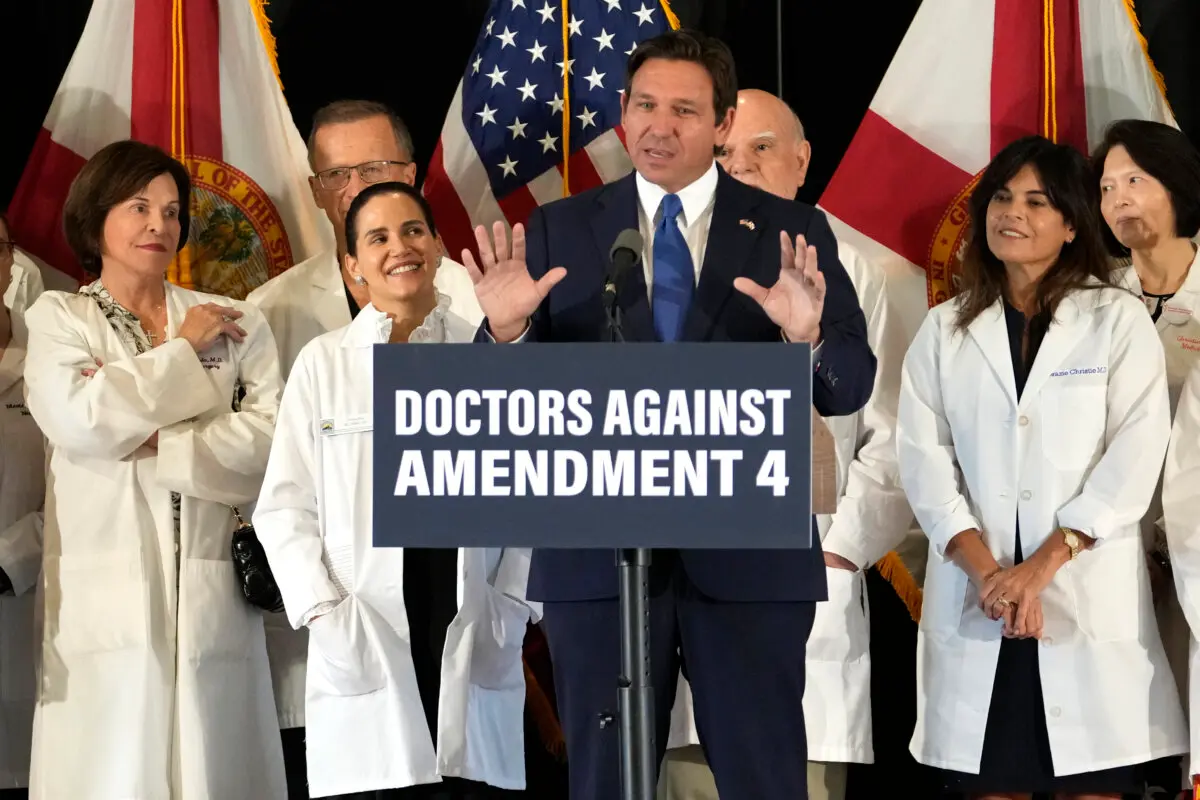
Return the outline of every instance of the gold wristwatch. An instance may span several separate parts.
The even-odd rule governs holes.
[[[1082,543],[1079,535],[1076,531],[1061,526],[1060,530],[1063,536],[1065,544],[1069,547],[1071,561],[1074,560],[1082,549]]]

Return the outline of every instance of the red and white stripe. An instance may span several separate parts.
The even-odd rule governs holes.
[[[422,190],[430,203],[440,232],[450,254],[457,258],[463,249],[475,250],[473,226],[502,221],[510,225],[524,223],[532,209],[563,197],[563,170],[561,165],[546,171],[525,185],[503,197],[497,198],[492,191],[486,170],[462,122],[462,85],[461,80],[447,114],[439,142],[431,159]],[[622,129],[618,126],[605,132],[569,158],[570,193],[576,194],[623,177],[633,171],[632,163],[625,148]]]
[[[71,182],[88,158],[112,141],[133,138],[171,150],[173,0],[95,0],[79,43],[61,81],[14,196],[10,215],[21,246],[41,263],[48,287],[69,288],[82,275],[62,236],[61,211]],[[188,153],[219,159],[246,174],[271,197],[284,225],[295,262],[333,246],[332,231],[311,200],[306,148],[293,121],[263,45],[252,8],[246,0],[216,0],[212,2],[182,2]]]
[[[1057,138],[1087,151],[1099,141],[1106,125],[1116,119],[1133,117],[1175,123],[1154,78],[1133,23],[1122,2],[1082,0],[924,0],[821,201],[838,236],[888,271],[897,307],[911,336],[928,308],[925,268],[939,223],[956,196],[1005,144],[1021,135],[1041,132],[1044,122],[1044,24],[1052,19]]]

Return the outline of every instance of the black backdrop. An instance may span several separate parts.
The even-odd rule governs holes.
[[[488,8],[490,0],[270,0],[267,10],[272,20],[285,95],[302,136],[307,134],[312,111],[330,100],[352,96],[383,100],[397,109],[412,129],[420,164],[426,162],[439,135],[445,113]],[[782,0],[783,59],[777,64],[777,5],[770,0],[673,0],[672,5],[684,23],[722,37],[735,52],[741,85],[777,92],[782,73],[784,98],[800,113],[814,147],[814,161],[801,199],[815,201],[836,167],[921,0],[896,0],[869,4],[836,0]],[[0,208],[8,202],[86,19],[92,0],[1,0],[0,35],[7,56],[0,130]],[[1167,79],[1169,96],[1181,125],[1200,143],[1200,53],[1191,45],[1200,40],[1200,3],[1195,0],[1138,0],[1137,7],[1154,60]]]

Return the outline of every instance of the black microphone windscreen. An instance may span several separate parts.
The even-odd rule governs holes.
[[[618,280],[626,270],[640,262],[644,245],[643,239],[638,230],[630,228],[621,231],[616,238],[610,250],[610,259],[612,263],[610,279],[614,281]]]

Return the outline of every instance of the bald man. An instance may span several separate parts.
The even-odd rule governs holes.
[[[847,763],[871,763],[874,759],[870,700],[869,615],[864,571],[903,540],[912,524],[912,514],[898,480],[894,436],[901,366],[905,350],[903,335],[890,320],[883,273],[847,244],[839,244],[839,257],[853,281],[868,324],[868,341],[878,360],[874,392],[868,404],[854,416],[825,418],[837,442],[839,499],[836,514],[816,516],[826,565],[829,600],[819,604],[806,651],[805,721],[808,744],[808,787],[811,800],[845,800]],[[734,124],[718,161],[733,178],[793,200],[806,175],[812,151],[799,118],[782,100],[759,90],[744,90],[739,93]],[[716,790],[704,760],[692,718],[690,691],[685,681],[680,681],[659,795],[661,800],[717,800]]]

